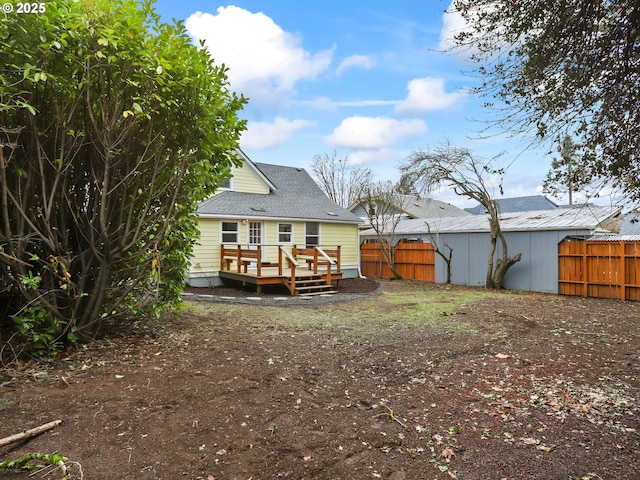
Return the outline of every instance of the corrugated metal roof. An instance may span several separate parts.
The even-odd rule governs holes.
[[[587,239],[593,241],[598,241],[617,242],[621,241],[632,242],[640,242],[640,235],[622,234],[617,235],[594,235]]]
[[[588,206],[580,209],[558,209],[507,213],[500,215],[501,227],[503,231],[568,230],[589,230],[594,232],[601,227],[602,222],[620,213],[620,208],[614,207],[608,207]],[[425,222],[428,222],[432,232],[447,233],[476,232],[489,232],[489,215],[476,215],[465,217],[448,217],[428,219],[411,219],[401,220],[395,230],[395,234],[425,234],[427,230]],[[360,233],[364,235],[375,235],[374,230],[370,229]]]

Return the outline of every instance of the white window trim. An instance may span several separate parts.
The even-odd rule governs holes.
[[[220,244],[231,244],[235,245],[239,244],[240,236],[240,226],[238,221],[228,220],[220,220],[220,234],[219,236]],[[236,225],[236,231],[235,229],[236,238],[236,242],[223,242],[224,233],[232,233],[231,231],[227,231],[223,230],[223,223],[231,223]]]
[[[281,222],[276,224],[276,236],[277,244],[280,245],[293,245],[294,243],[294,224],[291,222]],[[291,227],[291,231],[289,232],[280,232],[280,226],[283,225],[290,225]],[[290,240],[286,242],[285,241],[281,241],[280,238],[281,233],[290,235]]]
[[[307,224],[310,223],[314,223],[318,225],[317,244],[315,245],[322,245],[322,223],[320,222],[305,222],[305,231],[304,242],[305,246],[308,245],[307,240]]]

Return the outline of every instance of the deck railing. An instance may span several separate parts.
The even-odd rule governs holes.
[[[231,271],[231,264],[235,261],[237,268],[237,273],[247,273],[248,266],[255,263],[257,270],[257,275],[260,276],[262,268],[262,245],[257,245],[252,248],[244,248],[240,245],[233,246],[227,246],[223,244],[221,247],[221,270],[226,271]]]
[[[240,274],[248,274],[248,268],[252,269],[251,276],[257,275],[258,279],[262,277],[264,272],[265,277],[276,278],[272,269],[277,266],[277,277],[287,278],[287,285],[291,292],[295,292],[297,271],[301,270],[306,262],[306,271],[311,271],[315,274],[322,274],[327,284],[331,284],[333,269],[337,273],[341,273],[340,246],[323,246],[299,247],[293,245],[290,252],[284,245],[226,245],[222,244],[220,248],[220,271],[233,272]],[[271,272],[265,271],[265,267],[271,267]],[[326,267],[320,271],[319,267]],[[285,269],[290,269],[286,274]],[[274,248],[277,252],[276,258]]]

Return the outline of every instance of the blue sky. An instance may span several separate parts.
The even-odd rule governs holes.
[[[443,43],[459,23],[456,17],[444,13],[451,0],[344,1],[294,2],[284,0],[219,2],[208,0],[159,0],[154,5],[164,21],[183,20],[193,40],[204,40],[215,61],[228,67],[231,89],[250,98],[241,116],[249,122],[241,141],[241,148],[254,161],[307,168],[315,155],[332,154],[370,168],[378,180],[399,178],[398,165],[412,150],[433,148],[447,140],[454,145],[468,147],[480,157],[489,158],[503,152],[501,163],[510,164],[504,184],[505,197],[539,194],[544,176],[552,158],[543,149],[522,153],[524,143],[509,140],[502,136],[481,140],[476,137],[489,113],[481,107],[482,101],[468,94],[467,89],[475,85],[475,78],[463,73],[471,68],[462,57],[443,52]],[[447,190],[432,196],[465,207],[471,203]]]

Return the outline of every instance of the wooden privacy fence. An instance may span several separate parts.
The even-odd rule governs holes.
[[[433,246],[429,243],[417,242],[419,243],[400,243],[396,246],[394,254],[395,267],[398,272],[403,278],[431,282],[435,282],[435,254]],[[364,276],[383,278],[389,278],[393,276],[391,271],[382,253],[380,246],[376,243],[363,243],[360,250],[361,256],[361,271]]]
[[[613,298],[624,300],[640,300],[640,242],[632,241],[617,241],[574,239],[565,239],[558,245],[559,279],[559,293],[566,295],[576,295],[588,297]]]

